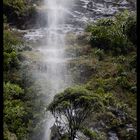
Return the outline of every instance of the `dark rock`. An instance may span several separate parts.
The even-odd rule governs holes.
[[[50,140],[59,140],[60,138],[60,134],[58,133],[58,129],[56,125],[54,124],[51,128],[51,133]]]
[[[92,1],[87,4],[87,8],[91,8],[92,10],[93,6],[93,2]]]
[[[109,136],[108,140],[119,140],[116,133],[112,131],[111,130],[108,134]]]
[[[27,46],[24,46],[23,50],[26,51],[32,51],[32,48],[31,47],[26,45]]]

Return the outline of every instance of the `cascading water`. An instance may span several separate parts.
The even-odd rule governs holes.
[[[46,13],[47,23],[46,38],[43,46],[39,48],[39,51],[43,54],[42,61],[44,62],[46,69],[46,73],[45,71],[44,76],[47,78],[45,79],[44,80],[47,87],[49,84],[49,89],[50,90],[46,91],[47,96],[46,101],[47,104],[51,102],[55,94],[56,94],[67,87],[71,85],[71,80],[69,76],[68,77],[68,73],[66,65],[67,60],[65,57],[65,34],[59,31],[61,30],[62,32],[62,26],[65,22],[65,12],[68,5],[68,0],[45,0],[44,2],[44,6],[45,5],[47,10]],[[45,124],[45,133],[43,138],[41,139],[45,140],[49,140],[50,138],[51,128],[54,122],[54,119],[49,112],[46,113]]]

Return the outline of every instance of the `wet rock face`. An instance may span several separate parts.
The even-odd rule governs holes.
[[[60,133],[59,135],[57,126],[53,125],[51,129],[51,137],[50,135],[51,138],[49,139],[54,140],[59,140],[60,138]]]
[[[92,1],[87,4],[87,8],[91,8],[92,10],[93,6],[93,2]]]
[[[102,17],[105,17],[112,16],[119,11],[121,11],[125,9],[131,10],[135,10],[135,0],[131,1],[132,0],[75,0],[77,1],[71,0],[72,2],[70,3],[72,3],[70,7],[73,7],[66,10],[68,11],[65,11],[66,16],[65,20],[65,24],[68,25],[74,26],[75,27],[79,30],[84,27],[87,23],[94,21]],[[44,26],[44,27],[48,24],[47,17],[45,17],[47,11],[48,10],[41,7],[38,7],[37,14],[38,15],[37,17],[35,26],[39,28],[40,27]]]
[[[75,14],[76,13],[78,12],[80,16],[86,20],[86,18],[89,18],[89,20],[87,19],[88,21],[92,19],[93,20],[94,20],[101,17],[107,16],[111,16],[115,14],[117,12],[124,9],[129,9],[133,10],[133,7],[131,3],[125,0],[79,0],[79,2],[76,2],[74,10]]]
[[[119,140],[116,133],[112,131],[111,130],[108,134],[109,137],[108,140]]]

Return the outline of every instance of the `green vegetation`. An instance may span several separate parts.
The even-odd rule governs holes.
[[[6,22],[18,27],[23,28],[25,27],[23,26],[26,26],[30,24],[33,24],[33,20],[35,23],[36,10],[32,3],[29,2],[25,0],[5,0],[3,1],[3,5],[4,13],[3,11],[4,18],[4,22]]]
[[[100,109],[103,110],[103,105],[101,101],[100,102],[100,97],[97,95],[92,94],[87,90],[81,87],[73,87],[75,88],[71,88],[67,89],[62,93],[54,97],[54,101],[50,104],[48,108],[56,118],[56,122],[57,120],[61,121],[57,124],[59,128],[59,123],[63,123],[63,125],[65,121],[65,125],[64,128],[60,128],[60,129],[65,130],[65,128],[68,133],[68,136],[70,140],[74,140],[76,137],[77,130],[78,132],[82,126],[83,121],[94,111],[94,112],[98,112]],[[62,132],[58,129],[60,136]],[[64,118],[65,117],[67,118]]]
[[[8,130],[10,131],[14,131],[12,132],[16,133],[19,138],[25,137],[26,132],[24,119],[23,119],[26,114],[26,110],[25,109],[24,104],[21,100],[21,98],[23,95],[23,91],[18,85],[12,84],[8,82],[9,83],[4,84],[4,123],[5,121],[8,126]]]
[[[135,46],[137,42],[137,33],[136,28],[137,30],[136,21],[136,17],[133,13],[130,17],[129,16],[126,22],[127,23],[124,28],[124,32],[127,36],[130,41],[132,41],[132,42]]]
[[[41,117],[43,114],[43,102],[41,103],[40,101],[42,96],[41,95],[39,88],[35,82],[34,82],[31,74],[29,71],[29,67],[26,63],[25,59],[22,54],[22,51],[23,53],[26,46],[26,45],[21,39],[20,35],[15,31],[11,31],[10,29],[12,29],[6,24],[4,24],[4,36],[3,40],[4,44],[3,48],[4,61],[3,65],[4,69],[3,73],[4,75],[3,87],[4,91],[3,95],[4,97],[4,114],[3,118],[4,122],[4,140],[12,140],[10,139],[20,140],[25,138],[29,139],[32,137],[32,133],[36,131],[36,135],[40,135],[38,131],[38,130],[40,126],[39,122]]]
[[[74,137],[84,139],[85,137],[90,139],[101,140],[107,140],[109,137],[109,132],[114,132],[119,139],[131,139],[136,140],[136,127],[137,129],[136,121],[137,123],[136,114],[136,99],[137,95],[136,78],[136,51],[137,47],[136,40],[136,19],[135,14],[127,11],[123,12],[124,13],[119,13],[112,18],[101,19],[95,23],[89,25],[86,29],[86,33],[76,38],[71,35],[69,40],[67,36],[67,40],[71,42],[71,46],[68,46],[67,51],[70,56],[75,56],[74,60],[70,61],[69,68],[73,74],[75,83],[81,83],[81,86],[72,87],[65,90],[61,93],[55,96],[54,99],[48,108],[52,113],[56,119],[55,123],[58,139],[68,139],[72,140]],[[84,36],[85,40],[81,43],[78,39],[83,37]],[[88,114],[84,119],[78,118],[85,115],[87,110]],[[64,130],[65,134],[62,134],[61,129]],[[96,105],[92,105],[93,101],[95,101]],[[70,110],[75,113],[69,113]],[[71,136],[71,130],[74,133]],[[81,119],[80,126],[78,124]],[[75,54],[72,53],[76,50]],[[84,105],[88,102],[88,105]],[[63,125],[60,124],[63,122]]]
[[[132,51],[136,49],[135,48],[132,43],[136,43],[136,19],[134,14],[128,13],[126,10],[126,12],[118,14],[113,18],[104,19],[100,19],[97,23],[93,25],[89,25],[86,30],[87,31],[91,33],[90,42],[90,43],[92,47],[96,47],[102,49],[106,52],[110,52],[114,54],[114,55],[127,54],[127,53]]]
[[[96,91],[87,89],[87,87],[77,86],[76,87],[72,87],[67,89],[62,93],[59,94],[54,97],[54,99],[50,105],[49,104],[48,110],[50,110],[54,116],[56,120],[55,125],[57,128],[57,137],[61,138],[65,136],[66,137],[67,135],[67,139],[72,140],[79,137],[79,133],[77,132],[82,132],[85,136],[91,139],[101,140],[106,139],[107,139],[104,133],[110,130],[114,129],[119,132],[119,129],[125,130],[125,125],[129,123],[134,121],[130,114],[129,109],[129,108],[126,104],[121,101],[120,101],[111,93],[107,93],[101,88]],[[102,126],[102,129],[98,132],[91,130],[90,129],[91,125],[93,128],[94,126],[95,125],[91,123],[96,123],[101,122],[101,119],[105,124],[106,128]],[[135,133],[133,133],[133,134],[128,137],[135,139]],[[89,127],[84,127],[87,126]]]
[[[11,69],[9,68],[15,67],[13,68],[18,68],[19,64],[19,59],[18,61],[16,50],[14,46],[19,45],[21,44],[19,43],[21,43],[19,39],[15,37],[15,35],[10,31],[6,30],[4,33],[4,71],[7,71]]]

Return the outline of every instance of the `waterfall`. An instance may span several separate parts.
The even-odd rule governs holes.
[[[45,77],[44,81],[46,85],[46,87],[44,84],[44,90],[49,84],[49,88],[48,92],[46,89],[46,104],[49,104],[53,99],[54,95],[55,95],[66,88],[67,87],[71,85],[71,79],[68,75],[67,64],[67,60],[65,54],[65,33],[63,33],[63,25],[65,24],[66,10],[69,5],[69,1],[67,0],[44,0],[44,5],[46,8],[46,16],[47,22],[46,29],[47,27],[45,40],[43,46],[39,48],[39,49],[42,54],[42,61],[44,62],[46,70],[43,77]],[[42,139],[45,140],[49,140],[50,138],[51,129],[49,129],[53,126],[54,122],[54,119],[52,115],[48,112],[46,113],[45,124],[45,133]]]

